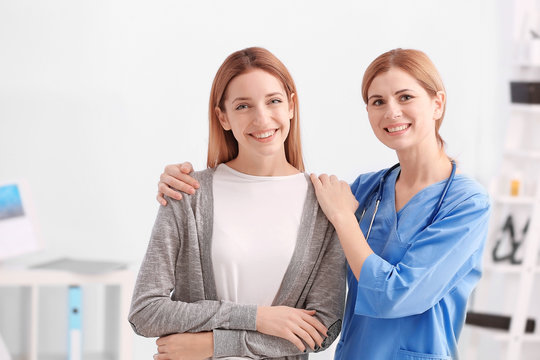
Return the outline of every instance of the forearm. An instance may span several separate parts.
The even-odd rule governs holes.
[[[182,359],[189,360],[198,360],[211,358],[214,355],[213,336],[212,332],[202,332],[200,333],[196,333],[174,334],[159,338],[156,342],[158,354],[154,355],[154,359],[161,360],[161,359],[174,360],[178,360]]]
[[[333,217],[331,220],[335,228],[343,250],[347,259],[349,266],[357,280],[359,279],[360,273],[364,263],[368,256],[373,253],[363,234],[354,213],[348,213]]]
[[[220,301],[203,300],[192,303],[188,303],[166,299],[155,299],[157,300],[138,303],[136,300],[128,319],[138,335],[149,337],[161,336],[173,333],[197,332],[208,331],[218,328],[255,330],[256,305],[246,305]]]
[[[301,351],[289,341],[275,336],[263,334],[255,331],[229,330],[217,329],[213,331],[214,351],[213,356],[217,357],[236,356],[248,357],[252,359],[272,358],[277,357],[292,356],[304,354],[304,351]],[[312,351],[308,346],[305,351]]]

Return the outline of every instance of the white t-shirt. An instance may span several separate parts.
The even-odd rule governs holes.
[[[248,175],[237,171],[224,164],[220,164],[215,171],[213,182],[214,214],[212,242],[212,259],[218,298],[244,304],[271,305],[280,286],[284,275],[289,265],[295,247],[308,185],[304,173],[287,176],[278,176],[268,177]]]

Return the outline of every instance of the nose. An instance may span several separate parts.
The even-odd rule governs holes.
[[[401,108],[397,102],[395,101],[389,101],[387,105],[387,110],[385,116],[388,119],[393,120],[401,117],[402,113]]]
[[[253,122],[257,124],[264,124],[268,121],[270,117],[268,109],[263,105],[261,105],[255,107]]]

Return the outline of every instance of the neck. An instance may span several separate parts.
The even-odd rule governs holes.
[[[229,166],[235,170],[249,175],[258,176],[286,176],[300,173],[300,171],[287,162],[285,155],[278,157],[264,157],[266,156],[259,157],[241,156],[240,152],[238,157],[226,163]]]
[[[452,166],[448,157],[442,149],[435,152],[417,152],[411,151],[398,153],[401,170],[399,181],[403,184],[411,185],[418,184],[431,184],[442,180],[448,177],[451,171]]]

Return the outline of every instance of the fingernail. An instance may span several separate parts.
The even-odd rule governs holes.
[[[194,186],[194,187],[198,189],[200,186],[200,184],[199,183],[195,183]]]
[[[194,193],[195,195],[195,189],[194,188],[190,188],[188,191],[188,193],[193,195]]]

